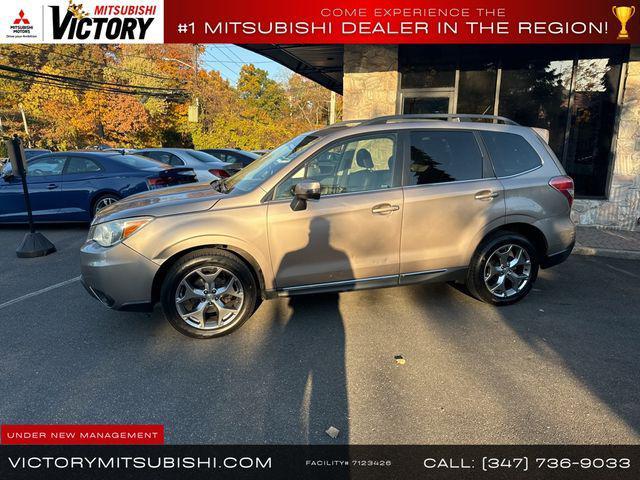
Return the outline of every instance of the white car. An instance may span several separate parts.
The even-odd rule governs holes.
[[[216,157],[206,153],[191,149],[175,148],[149,148],[145,149],[134,150],[132,153],[154,159],[166,164],[174,166],[185,166],[193,169],[196,173],[198,182],[210,182],[217,179],[229,177],[241,169],[243,165],[226,163]]]

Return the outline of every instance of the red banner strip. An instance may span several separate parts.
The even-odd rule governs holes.
[[[1,443],[8,445],[151,445],[164,443],[164,425],[42,425],[1,425]]]
[[[640,12],[636,13],[637,0],[601,0],[588,2],[547,0],[528,2],[520,0],[405,0],[401,2],[385,0],[322,0],[318,2],[303,2],[295,0],[256,0],[203,2],[199,0],[166,0],[164,17],[165,27],[164,39],[166,43],[271,43],[275,44],[376,43],[396,44],[401,43],[497,44],[512,43],[526,44],[565,43],[636,43],[640,37]]]

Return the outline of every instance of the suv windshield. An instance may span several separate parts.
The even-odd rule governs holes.
[[[258,185],[275,174],[287,165],[298,156],[315,144],[319,137],[310,133],[306,133],[296,137],[267,154],[261,157],[231,177],[224,181],[224,187],[225,191],[229,192],[235,189],[243,191],[251,191]]]

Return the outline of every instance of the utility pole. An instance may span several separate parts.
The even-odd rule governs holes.
[[[198,44],[194,44],[193,47],[193,56],[194,76],[194,80],[197,81],[198,67],[198,61],[199,55],[198,48]]]
[[[24,109],[22,103],[19,103],[18,105],[21,112],[21,116],[22,116],[24,130],[25,132],[29,147],[31,147],[31,141],[27,123],[27,121]]]
[[[336,93],[333,91],[331,91],[330,105],[329,118],[329,123],[330,125],[335,123],[336,121]]]
[[[198,49],[199,45],[194,43],[193,53],[194,59],[193,58],[194,74],[194,90],[195,94],[194,103],[196,112],[196,116],[199,120],[199,109],[198,86],[198,71],[199,53]]]

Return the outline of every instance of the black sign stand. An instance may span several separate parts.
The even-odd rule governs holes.
[[[17,256],[21,258],[30,258],[48,255],[56,251],[55,246],[42,234],[35,231],[26,175],[27,175],[27,168],[21,139],[15,134],[13,139],[5,141],[12,165],[12,169],[18,172],[21,178],[30,231],[26,234],[16,251]]]

